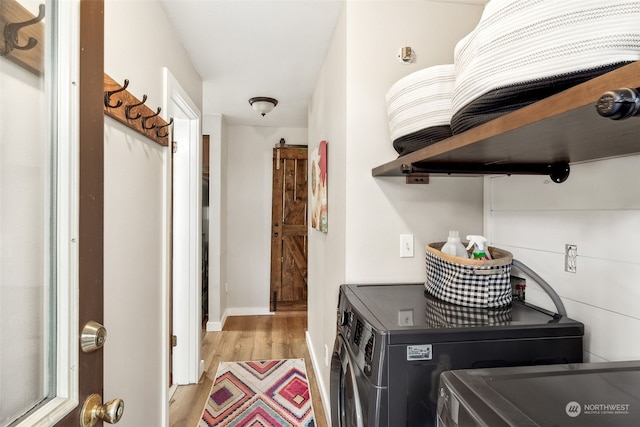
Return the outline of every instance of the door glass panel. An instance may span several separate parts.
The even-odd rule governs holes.
[[[53,97],[48,85],[50,67],[45,66],[45,56],[48,63],[53,63],[53,54],[45,50],[51,46],[48,34],[55,15],[50,5],[30,0],[0,0],[0,77],[0,351],[0,427],[6,427],[55,396],[55,314],[56,276],[55,265],[56,230],[55,205],[56,199],[55,152]]]

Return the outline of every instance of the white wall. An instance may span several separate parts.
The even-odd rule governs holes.
[[[329,140],[329,234],[311,233],[309,245],[309,322],[308,340],[324,399],[328,403],[329,368],[322,362],[325,346],[331,346],[334,335],[337,288],[343,282],[362,282],[423,281],[424,260],[419,250],[425,243],[445,238],[447,229],[459,228],[463,235],[473,230],[482,230],[494,245],[505,248],[547,280],[560,294],[570,316],[585,323],[585,361],[640,359],[640,343],[632,339],[640,326],[640,289],[636,283],[640,270],[636,238],[640,233],[640,189],[640,156],[573,165],[570,180],[558,186],[546,178],[521,176],[484,178],[484,187],[472,179],[433,178],[427,186],[405,186],[399,178],[370,178],[371,168],[395,158],[386,126],[384,95],[393,82],[410,72],[427,66],[451,61],[453,44],[475,26],[482,10],[481,6],[427,2],[381,1],[377,2],[347,2],[315,90],[309,117],[310,144],[321,139]],[[398,259],[398,237],[399,233],[413,233],[416,237],[417,256],[413,259]],[[578,245],[577,274],[564,273],[564,246],[568,243]],[[411,46],[418,54],[418,64],[404,67],[394,60],[400,46]],[[527,300],[554,310],[551,300],[529,279]],[[345,116],[332,117],[332,110]]]
[[[248,126],[228,126],[226,140],[226,176],[227,184],[226,205],[227,223],[226,256],[227,282],[221,284],[223,293],[227,289],[226,299],[227,305],[222,321],[227,315],[261,314],[269,313],[271,233],[272,150],[282,137],[289,145],[307,145],[307,128],[254,127]]]
[[[424,282],[424,247],[427,243],[446,239],[449,229],[458,229],[463,235],[482,231],[482,178],[432,178],[429,185],[406,185],[403,178],[372,178],[370,169],[398,157],[390,141],[386,112],[385,95],[390,86],[401,77],[428,66],[453,62],[454,44],[476,25],[482,11],[482,6],[433,2],[397,1],[378,1],[374,2],[347,2],[315,91],[309,118],[310,145],[327,138],[329,155],[328,173],[329,213],[329,234],[311,233],[309,245],[309,340],[324,397],[328,397],[329,368],[324,359],[325,347],[332,348],[335,335],[335,313],[339,285],[346,282]],[[407,233],[415,235],[415,258],[399,258],[399,235]],[[417,53],[417,63],[406,66],[397,59],[397,53],[402,46],[411,46]],[[344,115],[336,117],[333,111]]]
[[[610,160],[573,165],[569,179],[563,184],[550,183],[548,178],[522,176],[487,178],[488,191],[485,202],[488,213],[488,233],[492,243],[513,253],[514,257],[530,267],[552,286],[561,297],[570,317],[585,323],[585,361],[611,361],[640,359],[640,341],[635,338],[640,327],[640,303],[638,240],[640,231],[640,155]],[[554,308],[549,299],[533,281],[527,281],[527,300],[550,309]],[[576,274],[564,272],[565,244],[576,244],[578,249]]]
[[[110,118],[105,117],[105,213],[104,246],[105,323],[109,336],[105,346],[104,399],[123,398],[127,406],[120,426],[167,425],[167,383],[168,363],[166,357],[168,334],[166,330],[167,232],[169,161],[168,150]],[[164,12],[157,1],[126,1],[106,0],[105,5],[105,72],[120,83],[129,78],[129,92],[140,99],[144,93],[148,95],[147,105],[153,109],[163,105],[163,67],[167,67],[197,106],[202,104],[201,80],[176,38]]]
[[[309,111],[309,133],[310,149],[314,149],[320,141],[327,140],[327,181],[328,233],[323,233],[310,228],[308,243],[308,326],[307,341],[316,374],[322,376],[318,378],[325,410],[329,409],[328,383],[326,360],[326,352],[332,352],[335,328],[336,287],[344,282],[346,267],[345,251],[346,225],[344,212],[346,211],[346,170],[347,166],[346,149],[347,144],[346,131],[347,122],[346,73],[346,59],[347,16],[343,12],[334,32],[331,44],[311,101]]]

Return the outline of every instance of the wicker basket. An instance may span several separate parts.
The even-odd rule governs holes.
[[[512,290],[510,282],[510,274],[513,257],[511,253],[494,247],[488,247],[492,260],[480,260],[466,259],[449,255],[440,251],[445,242],[438,242],[426,245],[426,278],[425,286],[428,293],[438,299],[461,306],[484,308],[497,308],[509,305],[512,301]]]

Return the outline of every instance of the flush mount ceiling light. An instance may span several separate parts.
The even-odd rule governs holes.
[[[266,97],[255,97],[248,100],[253,109],[259,113],[263,116],[272,111],[273,109],[278,103],[277,99]]]

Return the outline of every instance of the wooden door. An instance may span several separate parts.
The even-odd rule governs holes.
[[[271,289],[270,302],[272,311],[295,310],[306,310],[307,302],[307,192],[307,165],[308,151],[306,146],[288,146],[278,145],[273,151],[272,229],[271,254]]]

